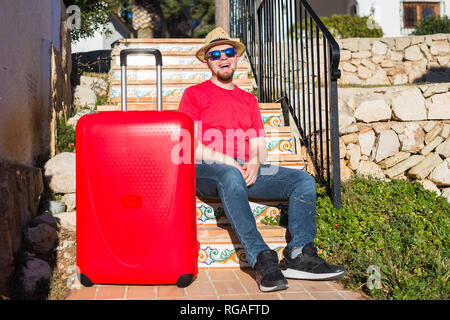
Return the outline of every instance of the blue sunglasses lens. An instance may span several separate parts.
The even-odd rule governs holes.
[[[223,51],[227,57],[234,57],[236,54],[235,48],[227,48],[229,49],[221,50],[216,50],[209,53],[211,60],[219,60]]]

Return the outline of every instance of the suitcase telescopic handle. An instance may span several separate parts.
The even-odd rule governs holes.
[[[137,48],[133,49],[125,49],[120,52],[121,76],[121,95],[122,111],[127,111],[127,56],[131,54],[147,54],[154,55],[156,61],[157,83],[157,110],[160,111],[162,110],[162,57],[161,53],[158,49],[150,48]]]

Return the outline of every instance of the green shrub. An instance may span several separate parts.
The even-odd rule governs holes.
[[[71,126],[66,124],[65,120],[62,116],[62,118],[58,120],[57,129],[57,146],[56,144],[57,153],[68,152],[74,152],[75,148],[75,137],[76,133],[74,128]]]
[[[449,299],[449,289],[448,278],[450,274],[449,246],[450,242],[450,205],[445,198],[439,197],[433,192],[424,189],[420,183],[403,180],[393,180],[389,182],[370,179],[354,178],[342,184],[342,208],[338,211],[333,207],[331,199],[326,195],[322,187],[318,187],[317,210],[317,233],[316,242],[322,250],[321,256],[329,262],[346,267],[349,271],[343,281],[346,286],[354,289],[360,287],[375,299]],[[369,266],[377,266],[380,271],[381,288],[369,290],[367,283],[371,275]]]
[[[420,22],[412,33],[414,35],[424,35],[440,33],[450,33],[450,19],[447,15],[441,18],[437,18],[433,16],[428,16],[427,18],[421,21]]]
[[[366,38],[378,38],[383,36],[383,31],[374,21],[371,16],[343,15],[333,15],[330,17],[321,17],[320,19],[335,38],[353,38],[357,37]],[[304,19],[302,23],[303,31],[306,27],[309,33],[311,27],[309,20],[306,25]],[[315,25],[313,22],[313,36],[316,35]],[[289,30],[289,35],[291,34],[296,35],[293,31]],[[322,32],[320,32],[318,37],[322,37]],[[298,21],[294,26],[298,26],[298,25]],[[301,30],[298,28],[298,32]],[[299,32],[298,35],[300,37]]]
[[[343,38],[353,38],[357,37],[366,38],[378,38],[383,36],[383,32],[381,28],[376,24],[370,16],[344,15],[333,15],[330,17],[322,17],[321,19],[333,35],[334,37]]]

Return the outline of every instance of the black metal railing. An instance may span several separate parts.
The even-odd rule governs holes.
[[[336,41],[306,0],[230,0],[230,32],[232,37],[240,38],[247,48],[247,53],[258,84],[258,97],[260,102],[272,102],[284,100],[284,104],[289,106],[291,115],[298,129],[302,145],[306,147],[307,153],[314,166],[315,175],[319,182],[325,186],[337,209],[341,208],[341,197],[338,116],[338,102],[337,81],[340,76],[339,64],[340,56],[340,48]]]

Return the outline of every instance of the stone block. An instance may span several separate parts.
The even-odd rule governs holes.
[[[432,55],[439,56],[444,56],[449,54],[450,50],[450,46],[449,42],[445,41],[433,41],[433,42],[430,49]]]
[[[416,152],[420,151],[424,146],[424,142],[425,134],[422,128],[415,122],[412,122],[407,124],[401,134],[398,135],[399,139],[401,143],[401,151]]]
[[[372,73],[370,69],[362,65],[358,66],[358,77],[365,80],[366,79],[370,78],[372,75]]]
[[[424,57],[419,47],[420,46],[415,45],[410,47],[405,50],[405,59],[411,61],[418,61],[423,59]]]
[[[397,39],[396,37],[395,44],[396,42],[395,49],[398,51],[402,51],[409,46],[410,46],[411,42],[411,38],[409,37],[398,37]]]
[[[369,131],[364,133],[360,133],[358,136],[359,142],[360,147],[361,145],[361,154],[363,155],[370,156],[372,150],[375,142],[376,137],[375,136],[375,132],[372,130]]]
[[[440,144],[436,147],[436,153],[446,158],[450,158],[450,136],[446,141]],[[435,140],[436,140],[442,137],[437,137]]]
[[[380,133],[377,140],[377,144],[375,156],[374,160],[378,163],[382,160],[392,156],[399,152],[400,144],[397,134],[392,130],[387,130]]]
[[[378,163],[379,166],[384,169],[387,169],[392,167],[404,160],[405,160],[411,156],[412,155],[408,152],[406,152],[400,151],[400,152],[391,157],[385,159]]]
[[[432,103],[428,105],[428,119],[437,119],[435,120],[444,119],[450,119],[450,92],[446,92],[448,93],[436,94],[431,97],[431,101]]]
[[[434,169],[431,173],[429,177],[430,180],[434,182],[437,186],[450,186],[450,158],[447,158],[447,159],[443,161],[437,166]]]
[[[387,51],[387,47],[388,48],[386,44],[377,40],[375,40],[372,46],[372,53],[375,55],[385,55]]]
[[[75,153],[64,152],[57,155],[45,163],[44,168],[44,175],[49,185],[50,189],[57,193],[76,193],[76,159]]]
[[[420,151],[421,154],[426,155],[427,155],[434,150],[437,146],[441,144],[444,139],[440,136],[437,136],[433,141],[428,144],[421,150]]]
[[[379,179],[384,179],[385,177],[382,170],[381,169],[377,164],[371,161],[361,161],[356,172],[357,176],[362,176],[371,177]]]
[[[8,294],[7,280],[13,271],[13,260],[14,254],[20,249],[22,234],[22,230],[30,224],[31,220],[37,216],[40,198],[44,188],[41,168],[27,167],[4,162],[0,162],[0,293]]]
[[[389,178],[392,178],[397,176],[405,172],[409,169],[413,167],[423,160],[426,157],[422,155],[413,155],[406,159],[406,160],[402,161],[384,172]]]
[[[388,51],[387,57],[389,60],[398,61],[400,62],[403,61],[404,55],[403,51]]]
[[[439,124],[439,122],[437,125],[433,127],[433,129],[428,132],[425,136],[425,143],[428,144],[432,141],[441,133],[443,126],[443,124]]]
[[[443,125],[443,128],[440,134],[444,139],[447,139],[450,135],[450,123],[447,123]]]
[[[363,121],[367,123],[372,122],[390,120],[391,116],[391,109],[383,97],[376,97],[361,101],[361,102],[357,107],[355,111],[354,116],[357,120]]]
[[[408,171],[407,176],[411,178],[420,180],[424,179],[430,174],[432,170],[442,163],[442,160],[438,154],[434,153],[430,153],[419,163],[413,167]]]
[[[392,109],[394,118],[402,121],[419,120],[426,120],[427,118],[425,103],[425,100],[421,92],[417,87],[413,87],[401,91],[392,101]]]
[[[371,78],[367,79],[366,84],[369,85],[389,85],[391,84],[388,77],[387,78],[387,74],[384,70],[380,69],[377,69],[379,70],[376,70]]]
[[[352,52],[352,58],[361,59],[368,58],[372,56],[372,55],[370,51],[359,51],[355,52]]]

